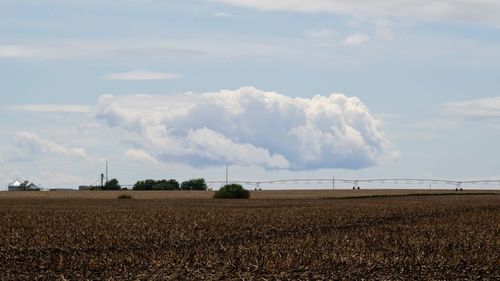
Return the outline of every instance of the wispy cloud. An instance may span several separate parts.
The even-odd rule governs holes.
[[[182,75],[174,73],[164,72],[158,72],[143,70],[137,70],[133,71],[126,72],[109,74],[102,77],[102,79],[109,80],[166,80],[177,79],[182,78]]]
[[[21,132],[16,134],[14,141],[15,149],[12,150],[9,156],[9,161],[31,161],[40,155],[60,157],[68,157],[76,159],[89,160],[86,150],[82,148],[72,148],[44,139],[33,133],[29,132]]]
[[[233,17],[233,15],[229,13],[223,12],[216,12],[211,15],[214,17]]]
[[[39,112],[62,113],[88,113],[91,111],[91,107],[87,105],[69,104],[24,104],[20,105],[15,105],[7,107],[9,110],[20,111]]]
[[[306,36],[311,38],[318,39],[329,39],[333,37],[334,37],[335,33],[333,30],[326,28],[316,28],[312,29],[309,29],[305,31]]]
[[[135,161],[142,162],[147,162],[156,163],[158,162],[155,157],[146,151],[141,149],[129,149],[124,152],[124,156]]]
[[[137,59],[141,63],[153,61],[157,63],[166,59],[176,59],[202,61],[206,58],[225,59],[239,58],[252,59],[256,58],[271,61],[298,62],[307,64],[326,65],[340,69],[351,68],[369,64],[385,56],[384,40],[375,39],[391,39],[391,26],[389,22],[380,22],[373,33],[354,33],[348,36],[341,31],[331,30],[319,28],[306,31],[304,35],[299,38],[266,38],[220,37],[212,38],[180,39],[174,42],[160,42],[152,40],[139,40],[138,44],[126,41],[118,42],[83,42],[78,46],[64,42],[55,42],[51,45],[32,46],[32,49],[41,49],[48,50],[36,54],[44,56],[29,58],[31,59],[97,60],[101,63],[118,60],[129,65],[137,65]],[[391,55],[402,62],[420,63],[436,59],[445,60],[454,64],[465,62],[471,65],[487,65],[496,66],[500,65],[500,58],[497,53],[500,45],[496,42],[488,42],[467,38],[451,38],[443,36],[419,36],[403,34],[391,43]],[[367,36],[374,48],[345,48],[353,45],[367,43]]]
[[[455,128],[459,125],[456,121],[445,118],[439,116],[429,119],[421,120],[413,122],[409,122],[407,126],[411,129],[422,130],[445,130]]]
[[[148,59],[160,59],[171,58],[194,59],[202,57],[230,57],[246,55],[272,54],[277,53],[282,50],[279,46],[275,46],[275,42],[271,43],[256,39],[243,38],[240,40],[229,39],[223,36],[219,37],[208,37],[200,36],[197,38],[174,38],[167,40],[162,40],[147,38],[132,40],[111,41],[99,40],[60,40],[48,42],[32,42],[28,44],[4,45],[0,45],[0,59],[46,60],[113,59],[123,59],[130,60],[139,59],[143,60]]]
[[[28,44],[0,45],[0,59],[81,59],[104,58],[118,58],[125,57],[129,58],[160,57],[185,57],[205,55],[214,51],[209,45],[193,42],[188,42],[180,40],[175,41],[135,40],[138,42],[120,42],[68,40],[60,40],[62,41],[44,42],[36,42]]]
[[[4,45],[0,47],[0,58],[12,58],[17,59],[38,58],[51,58],[55,55],[49,50],[42,47],[31,46],[23,45]]]
[[[89,180],[83,178],[79,176],[51,171],[42,171],[40,176],[35,176],[32,180],[38,183],[42,183],[44,187],[49,187],[46,185],[55,185],[55,186],[63,184],[65,185],[68,184],[74,185],[75,189],[79,185],[88,183]]]
[[[375,36],[378,38],[388,40],[393,40],[395,37],[395,33],[393,29],[392,30],[391,22],[387,20],[377,20],[375,23]]]
[[[370,37],[368,35],[361,33],[357,33],[349,36],[344,39],[343,43],[348,46],[355,46],[360,45],[369,41],[370,41]]]
[[[500,118],[500,96],[498,97],[493,97],[478,99],[471,100],[458,102],[454,102],[446,103],[442,105],[443,110],[445,113],[466,118]]]
[[[321,12],[329,12],[350,15],[354,17],[369,17],[375,19],[389,17],[418,19],[416,20],[437,21],[464,22],[476,24],[485,24],[500,27],[500,2],[489,0],[444,0],[440,1],[430,0],[411,1],[401,0],[377,0],[379,1],[367,0],[350,1],[340,0],[306,0],[284,1],[254,0],[215,0],[215,1],[232,5],[247,7],[270,11],[291,11],[308,13]]]

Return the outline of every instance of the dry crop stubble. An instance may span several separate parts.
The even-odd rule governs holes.
[[[147,279],[153,280],[176,279],[340,279],[495,279],[500,277],[499,260],[500,198],[496,195],[475,195],[471,196],[455,196],[399,197],[352,199],[263,199],[236,201],[201,199],[126,200],[110,199],[0,199],[0,253],[0,279],[61,279],[124,280]]]

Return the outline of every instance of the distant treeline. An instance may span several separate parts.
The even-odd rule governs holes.
[[[133,187],[133,190],[207,190],[207,186],[204,178],[198,178],[196,179],[192,179],[185,181],[180,184],[177,180],[173,179],[165,180],[167,179],[159,180],[147,179],[136,182]]]
[[[173,179],[165,180],[167,179],[157,180],[149,179],[137,181],[134,185],[132,189],[135,190],[207,190],[208,188],[204,178],[196,178],[185,181],[180,184],[177,180]],[[111,179],[102,186],[80,186],[79,189],[82,190],[125,190],[128,188],[122,188],[117,179]]]

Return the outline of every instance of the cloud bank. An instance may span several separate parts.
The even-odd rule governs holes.
[[[172,96],[161,96],[139,95],[117,96],[105,95],[100,98],[95,112],[97,120],[106,126],[123,129],[133,141],[135,148],[125,153],[131,158],[183,163],[198,167],[231,164],[247,166],[259,166],[269,169],[309,170],[323,168],[344,168],[355,169],[373,166],[392,156],[390,145],[380,128],[378,123],[359,99],[341,94],[332,94],[328,96],[315,96],[309,99],[303,98],[293,98],[274,92],[267,92],[250,87],[241,89],[199,94],[190,93]]]

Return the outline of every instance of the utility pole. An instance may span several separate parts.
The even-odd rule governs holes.
[[[332,189],[335,190],[335,177],[333,177],[332,180]]]
[[[226,185],[228,185],[228,164],[226,164]]]
[[[105,177],[106,180],[106,184],[108,181],[108,162],[106,159],[106,179]]]

